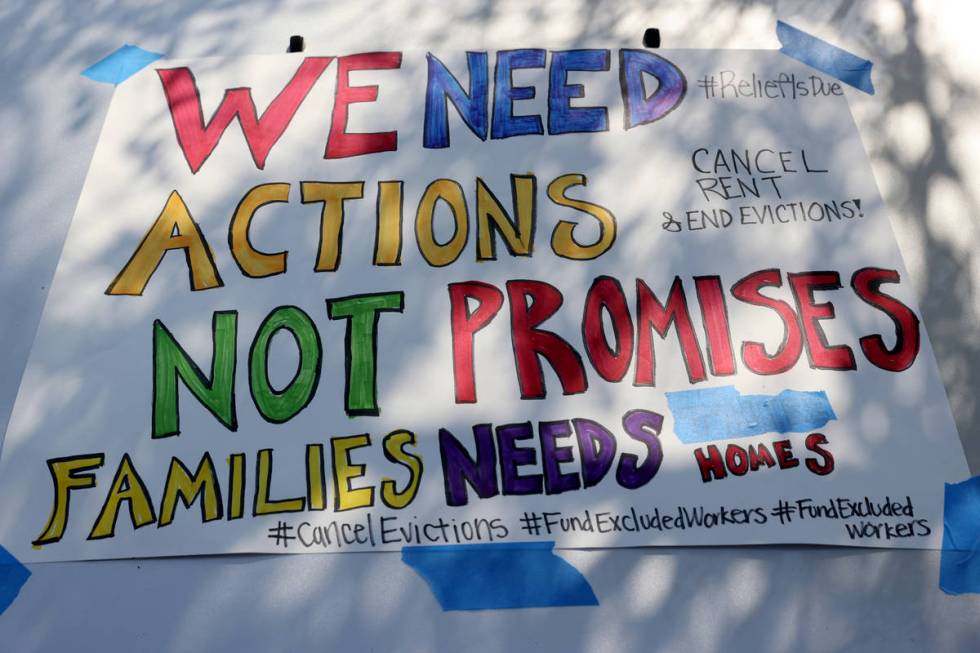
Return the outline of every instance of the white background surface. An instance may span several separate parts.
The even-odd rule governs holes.
[[[972,471],[980,473],[980,415],[975,397],[980,369],[977,233],[978,139],[975,37],[959,3],[906,6],[894,2],[824,3],[806,9],[795,3],[679,3],[666,6],[563,2],[546,5],[463,3],[215,3],[201,10],[192,2],[172,2],[153,8],[95,3],[22,3],[0,9],[0,53],[2,151],[0,246],[3,256],[0,327],[5,372],[0,380],[0,418],[7,419],[67,226],[113,89],[78,76],[81,70],[125,42],[181,57],[281,52],[292,33],[304,34],[309,44],[341,53],[438,45],[442,49],[575,46],[638,47],[643,27],[659,26],[669,47],[778,47],[773,27],[777,16],[874,60],[876,96],[847,91],[918,295]],[[571,551],[561,554],[588,577],[601,603],[600,607],[443,614],[423,581],[391,554],[208,558],[37,565],[15,604],[0,617],[0,650],[23,651],[65,648],[117,650],[338,650],[613,650],[975,650],[980,639],[980,598],[945,596],[938,588],[938,552],[778,547],[774,548]]]

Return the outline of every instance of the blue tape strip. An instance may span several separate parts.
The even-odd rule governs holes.
[[[824,391],[807,391],[785,390],[777,395],[741,395],[733,385],[714,388],[665,393],[675,422],[674,432],[683,443],[690,444],[758,435],[766,433],[803,432],[821,427],[836,416]]]
[[[776,31],[778,39],[782,45],[781,52],[835,78],[869,94],[874,95],[875,91],[871,79],[871,71],[873,63],[794,27],[782,21],[777,21]]]
[[[941,557],[940,588],[948,594],[980,593],[980,475],[962,482],[945,485],[944,510],[944,533]]]
[[[126,44],[116,50],[96,63],[84,70],[81,74],[95,81],[110,83],[115,85],[120,83],[151,63],[163,57],[163,54],[148,51],[136,46]]]
[[[21,588],[27,581],[31,574],[29,570],[0,545],[0,615],[13,603]]]
[[[598,601],[588,581],[570,564],[553,553],[554,542],[530,542],[526,543],[501,543],[448,546],[411,546],[402,548],[402,560],[426,580],[444,611],[598,605]]]

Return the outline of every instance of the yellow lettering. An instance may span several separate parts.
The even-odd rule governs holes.
[[[131,521],[134,529],[140,528],[156,521],[155,513],[147,490],[142,480],[136,471],[128,454],[124,454],[121,461],[104,504],[88,538],[92,540],[113,537],[119,511],[123,502],[128,503]]]
[[[435,267],[442,267],[451,264],[461,255],[468,238],[468,213],[462,188],[457,182],[449,179],[438,179],[429,184],[420,201],[416,216],[416,236],[419,249],[428,263]],[[436,202],[443,200],[452,211],[455,231],[451,239],[442,245],[436,241],[434,231],[434,218]]]
[[[309,444],[306,448],[307,476],[307,502],[310,510],[324,510],[326,505],[326,493],[323,460],[323,444]]]
[[[47,461],[48,468],[54,483],[54,502],[52,512],[42,534],[32,543],[37,546],[59,541],[63,535],[68,521],[70,504],[70,490],[75,489],[82,489],[96,487],[96,475],[82,473],[102,466],[104,462],[104,454],[88,454],[72,457],[51,459]]]
[[[403,181],[380,181],[378,185],[377,226],[374,259],[374,264],[378,266],[401,265],[403,206]]]
[[[365,465],[353,464],[350,459],[350,450],[370,446],[370,436],[365,434],[341,437],[331,439],[335,504],[335,511],[339,512],[358,508],[374,506],[374,487],[353,488],[350,481],[365,476]]]
[[[248,191],[237,207],[229,227],[229,243],[232,255],[244,274],[249,277],[260,278],[285,273],[288,253],[284,251],[272,254],[260,252],[252,246],[249,235],[250,225],[256,211],[267,204],[288,201],[290,187],[289,183],[270,183],[257,186]]]
[[[228,460],[229,466],[229,496],[228,519],[230,520],[242,518],[244,510],[245,484],[245,455],[242,453],[231,454]]]
[[[210,454],[205,453],[193,477],[178,458],[172,458],[165,485],[161,503],[158,527],[166,526],[173,521],[178,497],[182,502],[185,508],[189,508],[196,499],[203,494],[201,505],[202,523],[222,518],[223,508],[215,470]]]
[[[364,182],[309,182],[301,182],[302,203],[322,202],[320,240],[318,250],[318,258],[315,268],[317,272],[336,270],[339,265],[341,256],[344,213],[344,205],[347,199],[359,199],[363,197]]]
[[[253,513],[257,515],[261,515],[303,511],[305,505],[305,499],[301,497],[279,500],[270,500],[269,495],[273,463],[272,449],[263,449],[258,451],[257,474],[257,483]]]
[[[407,467],[410,474],[409,482],[403,491],[398,491],[394,480],[388,477],[384,477],[381,484],[381,492],[382,500],[386,506],[395,509],[402,509],[411,503],[417,494],[423,469],[422,458],[404,451],[407,445],[416,446],[416,436],[411,432],[404,430],[396,430],[384,438],[383,445],[385,456],[390,461]]]
[[[500,203],[482,179],[477,178],[477,259],[482,260],[496,260],[496,244],[492,229],[501,235],[510,253],[515,256],[530,256],[532,252],[535,217],[536,179],[534,175],[511,175],[512,194],[516,219],[516,227]]]
[[[547,193],[552,202],[559,205],[576,209],[592,216],[600,223],[600,234],[598,240],[590,245],[581,245],[574,238],[573,231],[576,224],[565,220],[559,221],[553,232],[551,245],[555,253],[562,257],[577,260],[587,260],[597,258],[612,246],[616,236],[616,221],[612,213],[601,206],[585,201],[568,198],[564,193],[569,187],[587,184],[587,178],[580,174],[566,174],[557,178],[548,185]]]
[[[190,285],[193,292],[223,286],[214,261],[211,251],[199,227],[190,214],[183,200],[176,190],[170,194],[163,210],[153,224],[124,268],[108,287],[106,295],[140,295],[168,250],[183,249],[190,269]]]

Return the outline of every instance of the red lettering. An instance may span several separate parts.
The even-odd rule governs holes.
[[[742,476],[748,472],[748,457],[745,450],[737,445],[729,444],[726,450],[726,464],[731,473],[737,476]]]
[[[860,299],[887,314],[892,320],[895,326],[896,339],[894,347],[888,348],[879,334],[861,337],[859,341],[863,353],[870,362],[881,369],[896,372],[909,368],[916,359],[920,347],[919,320],[910,308],[895,298],[880,292],[879,287],[884,283],[897,283],[901,280],[897,271],[877,268],[864,268],[854,273],[850,284]]]
[[[582,393],[587,389],[588,384],[581,358],[577,351],[556,333],[535,328],[556,313],[563,303],[563,297],[558,289],[544,282],[529,280],[513,280],[506,283],[511,313],[512,340],[522,399],[533,399],[544,398],[546,394],[543,371],[538,356],[544,357],[553,368],[559,379],[565,395]]]
[[[665,338],[671,325],[674,325],[685,363],[690,383],[696,383],[707,379],[701,349],[694,331],[682,282],[679,277],[675,277],[667,299],[666,305],[662,304],[642,280],[637,279],[637,315],[638,327],[637,360],[634,385],[641,386],[653,386],[655,382],[655,357],[651,330],[655,331],[661,338]]]
[[[748,449],[749,459],[749,464],[752,471],[757,471],[764,463],[768,469],[777,464],[765,444],[760,444],[756,445],[749,445]]]
[[[851,348],[845,345],[828,345],[825,333],[818,321],[825,319],[835,318],[835,309],[831,302],[815,303],[813,293],[817,291],[837,290],[841,288],[839,273],[832,271],[821,272],[807,272],[788,275],[789,284],[794,294],[803,328],[808,356],[812,367],[819,369],[848,370],[856,369],[855,360]]]
[[[503,305],[503,293],[492,285],[475,281],[469,282],[449,284],[454,380],[456,403],[476,403],[476,396],[474,362],[474,335],[492,320]],[[475,299],[480,303],[471,314],[468,305],[468,299]]]
[[[820,475],[826,475],[830,473],[834,470],[835,465],[834,456],[820,445],[828,445],[828,439],[821,433],[815,433],[808,435],[805,441],[805,447],[809,450],[821,456],[822,462],[808,456],[805,460],[806,467],[815,474]]]
[[[786,469],[793,468],[799,465],[799,460],[795,458],[792,452],[792,445],[790,440],[781,440],[773,443],[773,446],[780,469]]]
[[[353,133],[347,132],[349,105],[357,103],[368,103],[377,101],[378,89],[377,85],[359,86],[351,86],[349,80],[349,72],[360,70],[379,70],[400,68],[402,56],[401,52],[375,52],[339,57],[336,95],[332,115],[332,121],[324,158],[330,159],[350,157],[371,153],[397,150],[397,132]]]
[[[236,88],[227,90],[212,118],[205,124],[200,97],[195,78],[187,67],[157,70],[167,100],[178,142],[193,174],[197,172],[214,150],[231,121],[237,118],[256,166],[262,170],[270,150],[282,135],[302,102],[333,58],[329,57],[309,57],[304,59],[292,78],[258,119],[250,88]]]
[[[782,283],[780,270],[769,269],[753,273],[738,281],[732,288],[733,296],[746,303],[771,309],[777,313],[784,325],[785,337],[774,355],[767,355],[764,343],[749,341],[743,342],[741,351],[743,362],[753,372],[762,375],[778,374],[789,370],[797,361],[802,353],[803,341],[797,317],[791,306],[784,301],[762,295],[760,289],[764,287],[781,287]]]
[[[717,376],[732,375],[736,373],[734,356],[732,348],[727,309],[719,276],[699,276],[694,278],[695,287],[701,309],[703,322],[707,338],[707,349],[711,373]]]
[[[714,479],[720,480],[726,477],[727,473],[723,459],[716,445],[709,445],[703,450],[699,448],[694,450],[694,455],[700,471],[703,483],[707,483]]]
[[[583,339],[587,354],[595,369],[604,380],[616,382],[621,381],[627,372],[632,358],[634,342],[634,329],[624,293],[619,281],[611,277],[602,276],[595,279],[587,294],[583,320]],[[614,330],[615,348],[610,348],[605,335],[602,317],[602,310],[607,310]]]

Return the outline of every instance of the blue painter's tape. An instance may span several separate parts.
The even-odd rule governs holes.
[[[27,582],[31,572],[4,548],[0,545],[0,615],[4,612],[14,601],[23,585]]]
[[[871,79],[872,62],[857,56],[790,25],[782,21],[777,21],[777,36],[782,46],[780,52],[869,94],[874,95],[875,91]]]
[[[148,51],[136,46],[126,44],[83,71],[82,75],[96,81],[114,84],[119,84],[149,64],[163,57],[163,54]]]
[[[449,546],[411,546],[402,548],[402,560],[426,580],[444,611],[598,605],[598,601],[589,583],[573,566],[553,553],[554,542],[530,542],[526,543],[498,543]]]
[[[940,588],[948,594],[980,593],[980,475],[962,482],[945,485],[944,510],[944,533],[941,557]]]
[[[675,422],[674,432],[683,443],[689,444],[772,433],[803,432],[821,427],[836,416],[824,391],[807,391],[785,390],[777,395],[741,395],[733,385],[720,387],[665,393]]]

